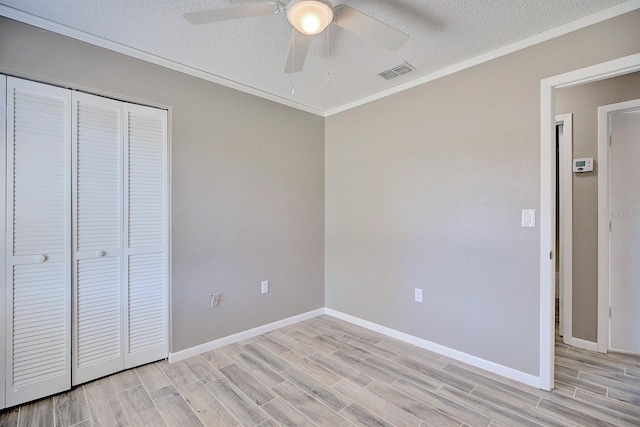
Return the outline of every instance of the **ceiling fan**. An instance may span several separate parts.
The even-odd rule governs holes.
[[[288,20],[294,28],[284,73],[298,72],[302,70],[312,36],[323,32],[331,22],[349,31],[393,51],[398,49],[409,39],[408,35],[351,7],[342,4],[333,6],[326,0],[292,0],[286,5],[279,1],[270,1],[246,4],[231,7],[191,12],[183,15],[188,22],[195,25],[204,24],[220,21],[275,14],[286,12]]]

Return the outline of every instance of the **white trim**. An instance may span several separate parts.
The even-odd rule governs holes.
[[[540,230],[540,379],[543,389],[550,390],[553,386],[554,346],[554,317],[552,309],[555,303],[553,296],[555,291],[552,270],[553,261],[549,259],[549,254],[555,247],[555,135],[554,129],[555,117],[555,89],[563,87],[570,87],[590,82],[630,73],[640,70],[640,53],[555,76],[541,80],[540,86],[541,118],[541,173]]]
[[[541,80],[541,84],[548,88],[558,89],[574,87],[589,83],[607,79],[635,72],[640,70],[640,60],[639,62],[640,53],[630,55],[609,61],[558,75],[549,77]]]
[[[459,361],[502,376],[537,388],[541,388],[540,379],[536,376],[519,371],[466,353],[420,338],[365,320],[331,309],[325,307],[325,314],[385,335],[408,343],[427,350],[432,351]]]
[[[325,111],[325,117],[333,115],[412,88],[492,60],[547,41],[595,24],[624,14],[640,8],[640,0],[632,0],[584,17],[520,41],[472,58],[410,81],[371,95]]]
[[[572,235],[573,206],[572,199],[572,178],[573,134],[572,113],[556,115],[556,126],[560,124],[564,127],[560,143],[559,160],[560,195],[561,199],[560,208],[560,244],[558,256],[560,257],[560,274],[559,279],[561,295],[560,332],[567,344],[567,338],[572,338],[572,244],[573,240]]]
[[[0,266],[4,269],[7,267],[5,255],[6,242],[5,238],[6,228],[5,216],[6,210],[6,179],[7,175],[6,160],[7,138],[8,140],[7,127],[7,80],[5,75],[0,75]],[[6,355],[5,351],[6,343],[5,339],[0,339],[0,365],[1,369],[0,380],[0,409],[6,408],[5,390],[6,392],[5,375],[5,365]],[[0,307],[5,308],[6,298],[6,274],[0,272]],[[7,316],[4,311],[0,318],[0,332],[2,336],[6,336],[6,330],[5,326]]]
[[[170,354],[168,359],[171,364],[202,353],[263,334],[311,318],[325,314],[402,341],[416,346],[451,358],[522,383],[538,388],[543,388],[539,378],[533,375],[516,370],[442,345],[420,338],[365,320],[325,307],[294,316],[238,333]]]
[[[540,213],[540,299],[539,303],[540,309],[539,375],[543,390],[551,390],[554,385],[553,373],[554,359],[554,351],[555,303],[554,299],[555,289],[554,259],[549,255],[555,250],[555,170],[556,164],[555,157],[556,153],[555,140],[555,90],[547,90],[541,82],[541,138],[545,143],[541,150],[541,190]],[[545,105],[550,107],[545,109]]]
[[[596,342],[589,341],[577,338],[571,337],[565,337],[564,342],[568,345],[579,348],[591,351],[598,351]]]
[[[0,15],[101,47],[218,84],[297,109],[324,117],[330,116],[409,89],[512,53],[547,41],[595,24],[624,14],[640,8],[640,0],[630,0],[621,4],[584,17],[512,44],[458,63],[440,70],[382,91],[324,111],[313,107],[298,103],[276,95],[188,66],[75,29],[66,26],[4,5],[0,5]]]
[[[634,110],[640,108],[640,99],[623,102],[598,107],[598,290],[597,351],[605,353],[610,349],[610,318],[609,314],[610,300],[610,235],[609,224],[610,216],[604,214],[610,210],[610,160],[609,155],[610,151],[609,140],[611,134],[610,123],[610,115],[627,110]]]
[[[597,350],[602,353],[607,353],[609,346],[609,223],[609,218],[602,214],[602,210],[609,210],[609,152],[608,148],[609,130],[609,116],[606,110],[601,107],[598,110],[598,231],[598,276],[597,287],[598,291],[597,342]]]
[[[311,318],[325,314],[405,342],[451,358],[522,383],[538,388],[543,388],[538,377],[496,363],[426,340],[362,319],[325,307],[294,316],[238,333],[170,354],[168,359],[171,364],[202,353],[263,334]]]
[[[324,314],[326,309],[320,308],[271,323],[224,337],[216,340],[175,352],[169,354],[169,362],[174,363],[202,353],[222,347],[226,345],[230,344],[264,334],[280,328],[294,324],[298,322]]]
[[[171,352],[173,341],[172,337],[173,329],[172,303],[173,299],[172,274],[172,262],[173,258],[172,245],[172,174],[172,137],[173,133],[172,126],[172,106],[166,109],[166,157],[166,184],[167,186],[165,194],[166,198],[166,225],[167,265],[165,271],[167,275],[166,294],[167,304],[166,306],[167,312],[166,320],[167,324],[167,355]]]
[[[0,15],[15,20],[66,36],[97,46],[170,69],[224,86],[290,107],[324,117],[323,111],[237,82],[167,59],[91,34],[3,5],[0,5]]]
[[[614,354],[624,355],[638,357],[638,353],[622,350],[617,350],[611,349],[610,348],[609,353]]]

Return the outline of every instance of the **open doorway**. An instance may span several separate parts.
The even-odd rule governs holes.
[[[571,113],[556,115],[556,163],[555,167],[556,177],[556,209],[555,214],[556,226],[555,265],[555,331],[556,337],[571,336],[572,297],[573,225],[573,218],[572,177],[571,173],[573,152],[573,117]]]
[[[555,89],[572,87],[634,72],[640,70],[640,53],[625,57],[541,80],[541,162],[540,243],[540,371],[541,388],[549,390],[553,388],[554,374],[555,314],[555,259],[554,254],[556,242],[556,137],[555,114]]]
[[[609,307],[608,301],[601,301],[599,289],[601,278],[600,272],[606,270],[600,267],[601,259],[608,260],[608,255],[599,255],[600,243],[608,238],[607,234],[603,237],[599,236],[600,221],[609,219],[602,213],[608,209],[598,199],[607,192],[599,189],[606,180],[607,163],[599,138],[602,130],[606,131],[607,123],[599,124],[598,110],[604,106],[640,98],[640,71],[556,91],[555,107],[557,113],[570,113],[574,140],[567,138],[565,147],[572,149],[561,152],[563,128],[567,127],[560,123],[562,116],[556,116],[556,269],[556,300],[560,303],[558,309],[564,313],[559,319],[563,326],[562,341],[556,333],[556,341],[575,347],[592,351],[602,350],[596,344],[604,335],[598,325],[601,320],[608,325],[606,309],[602,316],[598,312],[600,305]],[[593,168],[574,169],[570,158],[591,161]],[[559,215],[565,207],[569,209],[567,215]],[[633,222],[631,218],[624,217],[622,222]],[[564,235],[573,230],[573,235]],[[564,285],[564,292],[558,292]]]

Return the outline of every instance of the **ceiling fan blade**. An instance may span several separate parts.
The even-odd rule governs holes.
[[[237,19],[242,18],[274,14],[284,10],[285,5],[278,1],[270,1],[266,2],[246,4],[232,7],[206,10],[186,13],[182,15],[189,23],[196,25],[220,21]]]
[[[409,38],[409,35],[402,32],[357,10],[345,5],[336,5],[334,9],[335,18],[334,22],[338,25],[347,30],[364,38],[376,43],[385,48],[394,51],[398,50]]]
[[[285,68],[285,73],[293,73],[301,71],[303,68],[310,42],[312,37],[304,34],[295,29],[294,28],[289,51]]]

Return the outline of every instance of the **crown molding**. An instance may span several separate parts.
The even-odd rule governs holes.
[[[3,5],[0,5],[0,16],[2,16],[47,30],[135,58],[205,80],[293,108],[324,117],[324,112],[315,108],[299,103],[281,97],[205,71],[192,67],[146,52],[82,31]]]
[[[82,41],[97,46],[183,73],[309,113],[324,117],[328,117],[395,94],[512,53],[550,40],[603,21],[640,9],[640,0],[630,0],[621,4],[587,16],[520,41],[475,57],[393,87],[329,109],[325,111],[278,96],[211,73],[170,60],[54,22],[4,5],[0,5],[0,15],[12,19]]]
[[[619,5],[603,10],[544,32],[520,41],[461,62],[429,74],[420,77],[385,90],[330,109],[324,112],[325,118],[395,94],[481,64],[492,60],[556,38],[592,25],[624,14],[635,10],[640,9],[640,0],[631,0]]]

